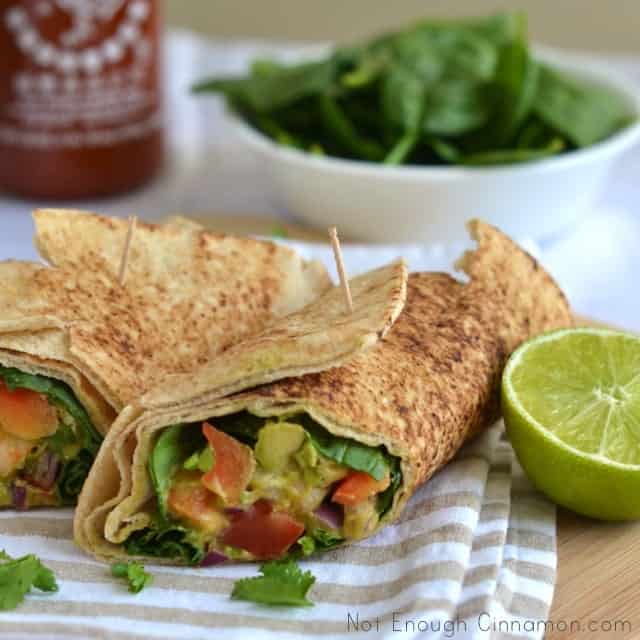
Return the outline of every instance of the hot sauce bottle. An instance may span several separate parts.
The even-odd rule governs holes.
[[[154,175],[161,164],[163,151],[160,69],[158,0],[0,0],[0,189],[29,197],[66,199],[108,195],[139,186]]]

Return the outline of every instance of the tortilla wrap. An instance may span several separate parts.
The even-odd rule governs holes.
[[[238,341],[263,329],[276,319],[299,309],[332,286],[322,264],[306,261],[291,249],[269,242],[210,233],[182,218],[165,225],[138,223],[130,246],[124,284],[117,280],[129,221],[68,210],[42,210],[34,212],[35,243],[48,265],[15,261],[0,262],[0,392],[6,382],[11,389],[44,383],[47,379],[65,383],[92,424],[83,430],[91,433],[93,452],[120,410],[171,374],[196,368]],[[52,490],[38,491],[35,498],[22,499],[25,491],[32,493],[32,483],[24,480],[53,445],[42,440],[50,431],[27,437],[18,417],[5,413],[0,416],[0,506],[14,505],[23,508],[38,504],[56,505]],[[71,416],[56,407],[58,425]],[[55,451],[51,469],[58,467],[62,451]],[[10,496],[19,484],[19,500]],[[17,397],[6,397],[8,405]],[[77,425],[71,427],[77,436]]]
[[[452,458],[465,441],[495,421],[499,410],[497,389],[506,358],[523,340],[547,330],[571,325],[572,318],[566,297],[536,261],[495,228],[475,220],[468,225],[478,248],[465,254],[456,265],[470,277],[466,284],[442,273],[419,273],[409,276],[406,306],[393,326],[378,344],[345,360],[334,356],[326,336],[335,330],[340,318],[328,312],[325,325],[318,321],[310,333],[292,350],[282,343],[278,358],[251,358],[252,351],[264,344],[259,337],[237,347],[234,360],[218,360],[195,372],[175,378],[145,395],[139,404],[125,408],[107,438],[82,492],[74,522],[75,539],[82,548],[104,560],[134,555],[125,553],[124,542],[155,525],[158,503],[148,468],[154,445],[170,425],[215,423],[217,418],[246,410],[257,416],[296,416],[303,413],[330,435],[382,450],[399,461],[402,476],[390,507],[364,535],[370,535],[398,516],[411,494]],[[156,562],[182,564],[182,559],[159,557]],[[323,315],[321,304],[313,312]],[[314,350],[308,345],[323,345]]]
[[[76,368],[117,412],[171,374],[189,370],[204,363],[240,339],[260,330],[276,318],[300,309],[332,285],[322,265],[304,260],[292,250],[270,242],[220,235],[177,224],[155,225],[139,222],[133,235],[124,285],[117,281],[128,224],[126,220],[66,210],[42,210],[34,212],[36,246],[51,266],[12,262],[0,264],[0,279],[9,285],[0,292],[0,334],[55,330],[64,332],[60,359]]]

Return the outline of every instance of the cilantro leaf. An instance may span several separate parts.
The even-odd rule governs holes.
[[[32,587],[44,592],[53,592],[59,590],[53,572],[45,566],[41,562],[35,555],[30,554],[17,559],[13,559],[3,551],[0,554],[0,610],[13,610],[24,600],[26,594],[30,592]]]
[[[128,582],[128,590],[132,593],[138,593],[153,582],[153,576],[145,571],[144,566],[137,562],[128,562],[126,563],[116,563],[112,565],[111,570],[113,576],[126,579]]]
[[[240,579],[235,584],[231,595],[233,599],[245,600],[268,605],[313,606],[313,603],[306,598],[307,593],[315,581],[315,577],[308,571],[302,572],[294,560],[289,559],[278,561],[274,561],[263,564],[260,568],[261,576]]]

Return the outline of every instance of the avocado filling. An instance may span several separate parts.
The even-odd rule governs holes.
[[[129,554],[180,559],[189,564],[214,564],[231,559],[257,560],[305,555],[332,548],[346,541],[356,540],[371,534],[391,507],[394,495],[401,483],[400,460],[389,454],[384,447],[371,447],[349,439],[334,436],[304,413],[266,418],[244,412],[212,419],[204,423],[171,426],[163,430],[153,446],[148,469],[156,494],[153,526],[132,533],[124,543]]]
[[[88,415],[66,383],[48,377],[21,372],[17,369],[0,366],[0,507],[23,509],[40,506],[74,505],[100,444],[101,440]]]

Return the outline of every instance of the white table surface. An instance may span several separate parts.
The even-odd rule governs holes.
[[[173,212],[215,212],[289,217],[276,207],[259,167],[229,138],[221,105],[214,101],[197,101],[189,96],[187,89],[193,80],[212,70],[239,71],[255,53],[283,52],[283,46],[241,41],[207,43],[185,32],[171,33],[168,44],[168,123],[171,161],[163,175],[152,184],[132,194],[98,201],[58,203],[54,206],[66,205],[122,216],[134,213],[148,219],[156,219]],[[623,158],[613,173],[598,205],[593,212],[585,212],[584,218],[576,228],[540,246],[539,257],[566,291],[576,311],[618,326],[640,331],[640,152],[639,147]],[[48,206],[54,203],[27,201],[0,195],[0,258],[36,259],[37,255],[31,243],[32,225],[29,212],[37,206]],[[605,61],[628,75],[631,81],[640,82],[640,58],[607,57]]]

